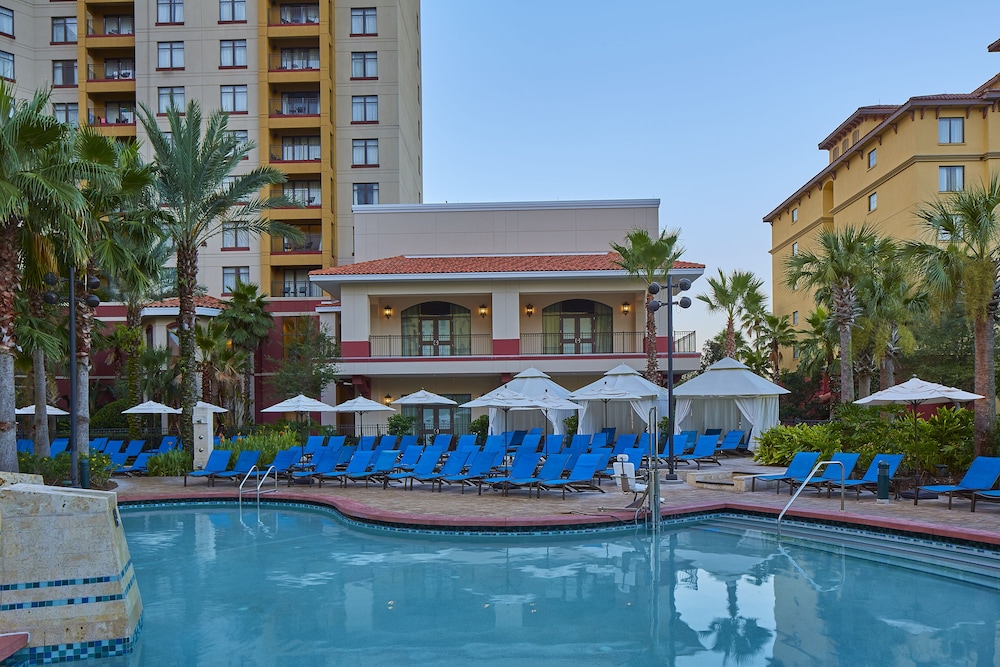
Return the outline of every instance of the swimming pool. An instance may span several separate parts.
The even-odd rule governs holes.
[[[192,665],[354,665],[359,664],[436,665],[532,662],[556,665],[848,664],[852,665],[995,664],[1000,605],[997,601],[997,554],[973,548],[928,553],[919,540],[882,540],[844,529],[822,543],[807,541],[792,523],[777,542],[771,522],[724,514],[668,526],[655,538],[642,529],[541,536],[424,535],[350,526],[329,510],[272,506],[255,509],[205,505],[123,509],[122,516],[145,608],[142,634],[132,655],[85,662],[99,666]]]

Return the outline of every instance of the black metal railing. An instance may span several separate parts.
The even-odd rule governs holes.
[[[270,144],[270,161],[274,162],[293,161],[315,161],[317,162],[321,160],[321,148],[319,144]]]
[[[271,296],[276,298],[293,297],[323,298],[325,294],[319,286],[313,283],[300,280],[298,281],[273,281],[271,284]]]
[[[270,9],[268,13],[268,25],[314,25],[319,23],[319,3],[314,4],[288,4],[275,8]]]
[[[578,337],[562,333],[536,333],[520,334],[520,355],[541,355],[630,354],[640,354],[645,352],[645,332],[603,332]],[[674,353],[694,352],[696,348],[695,332],[675,332]]]
[[[443,357],[466,356],[487,356],[492,354],[492,334],[456,334],[446,338],[428,339],[418,335],[382,335],[369,337],[371,357]]]
[[[87,76],[87,81],[114,80],[135,80],[135,70],[134,61],[128,60],[121,60],[119,61],[108,61],[101,65],[88,65]]]
[[[285,52],[278,54],[270,54],[268,57],[268,69],[271,71],[292,71],[307,70],[318,71],[320,68],[320,61],[319,50],[318,49],[305,53],[296,52],[292,53]]]
[[[289,95],[281,98],[271,98],[269,101],[269,116],[302,116],[319,115],[320,111],[320,105],[319,96],[306,95],[296,96]]]
[[[310,232],[308,229],[303,229],[304,236],[302,240],[298,242],[292,241],[291,239],[280,237],[272,237],[271,242],[271,252],[275,254],[282,253],[319,253],[322,249],[322,234],[316,227],[317,231]]]

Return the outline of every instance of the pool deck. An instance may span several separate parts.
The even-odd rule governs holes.
[[[268,493],[261,498],[311,502],[331,506],[348,517],[371,522],[441,529],[467,527],[482,529],[536,529],[633,522],[636,510],[626,509],[633,496],[619,493],[613,481],[605,480],[602,486],[606,493],[592,491],[566,494],[565,500],[559,491],[543,491],[541,498],[529,497],[525,490],[514,490],[507,496],[487,487],[479,497],[474,488],[466,488],[464,495],[458,486],[445,486],[442,492],[432,491],[429,485],[416,485],[413,490],[404,490],[401,485],[386,487],[353,483],[344,488],[337,484],[288,486],[280,480],[277,493]],[[915,507],[912,500],[890,500],[888,504],[878,504],[872,492],[863,492],[858,501],[853,491],[847,494],[844,513],[840,511],[839,492],[830,498],[805,489],[785,516],[834,521],[996,545],[1000,546],[1000,503],[978,502],[975,514],[970,511],[970,500],[955,498],[952,511],[947,508],[947,499],[923,500]],[[722,511],[760,512],[777,516],[789,499],[786,487],[778,495],[773,488],[742,493],[689,486],[681,482],[663,482],[661,490],[663,516]],[[190,478],[185,488],[182,477],[150,478],[139,477],[115,478],[119,502],[221,499],[235,500],[239,492],[232,482],[221,481],[211,488],[204,479]],[[745,458],[723,459],[721,468],[709,463],[702,470],[770,473],[784,470],[760,466]],[[683,465],[677,471],[683,475],[694,468]]]

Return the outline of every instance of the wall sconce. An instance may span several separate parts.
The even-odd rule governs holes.
[[[630,312],[630,303],[628,302],[624,302],[621,307],[622,311],[622,314],[627,316]]]
[[[483,304],[479,306],[479,313],[482,318],[486,318],[488,311],[487,305]]]
[[[386,319],[390,319],[392,315],[392,310],[391,306],[386,305],[383,310]]]
[[[390,394],[386,394],[384,397],[383,401],[385,405],[390,405],[391,401],[392,401],[392,397]]]
[[[525,308],[525,312],[527,316],[529,318],[533,316],[534,312],[534,308],[532,304],[528,303]]]

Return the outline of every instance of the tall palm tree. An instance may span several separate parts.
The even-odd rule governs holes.
[[[701,294],[696,297],[706,304],[708,312],[726,314],[726,330],[725,347],[726,355],[735,358],[736,352],[735,335],[737,318],[754,306],[762,303],[762,296],[759,292],[764,283],[751,272],[735,270],[728,276],[719,268],[717,278],[711,277],[707,279],[710,290],[709,294]]]
[[[850,225],[840,230],[824,229],[816,237],[816,251],[806,250],[788,257],[785,262],[785,282],[791,288],[798,285],[815,291],[817,303],[827,303],[839,333],[840,378],[841,382],[841,403],[851,403],[854,399],[853,352],[851,334],[858,315],[858,284],[871,272],[874,247],[878,239],[874,232],[866,226],[857,227]]]
[[[258,196],[261,190],[286,181],[283,173],[269,166],[259,166],[242,175],[234,174],[254,146],[253,142],[242,142],[228,130],[228,115],[221,111],[212,112],[204,123],[200,105],[192,100],[183,112],[172,106],[166,114],[168,130],[161,129],[153,112],[146,105],[141,106],[140,118],[153,150],[158,169],[157,192],[164,216],[163,231],[172,243],[176,257],[179,308],[177,332],[179,342],[182,385],[180,431],[185,450],[193,454],[193,409],[197,399],[194,295],[197,284],[199,247],[209,239],[222,233],[224,226],[254,234],[268,234],[300,240],[303,234],[296,228],[262,218],[261,213],[276,203],[275,199]]]
[[[11,85],[0,80],[0,471],[17,471],[15,416],[14,382],[15,330],[15,293],[20,289],[24,242],[45,232],[36,225],[50,225],[50,221],[31,215],[31,211],[46,211],[75,217],[83,212],[86,205],[76,183],[92,171],[85,161],[76,160],[69,149],[69,129],[49,114],[49,93],[37,92],[28,100],[16,101]]]
[[[995,345],[995,326],[1000,299],[1000,176],[994,173],[988,183],[981,183],[924,205],[917,214],[930,240],[906,242],[903,255],[914,261],[927,292],[941,304],[960,303],[973,328],[975,357],[974,391],[987,398],[974,403],[974,446],[976,455],[986,455],[993,452],[996,415]]]
[[[51,310],[43,301],[43,291],[39,285],[24,290],[16,302],[18,312],[15,326],[18,345],[25,354],[30,355],[30,367],[33,389],[34,403],[36,407],[34,418],[34,441],[33,452],[36,457],[50,457],[50,440],[46,408],[48,393],[48,377],[46,360],[58,358],[65,350],[58,332],[57,323],[53,321]]]
[[[791,326],[788,315],[777,316],[772,314],[765,314],[761,331],[757,340],[761,343],[760,348],[767,351],[767,357],[770,364],[771,377],[774,382],[778,382],[780,373],[780,363],[782,359],[781,349],[795,345],[798,339],[796,330]]]
[[[255,412],[254,405],[254,389],[255,359],[262,343],[266,340],[273,325],[273,317],[267,310],[267,296],[259,292],[257,284],[237,282],[229,300],[223,302],[224,308],[216,320],[225,326],[233,346],[245,353],[246,361],[243,368],[242,405],[238,406],[239,410],[234,410],[234,424],[252,423]]]
[[[806,376],[819,379],[823,392],[829,391],[829,378],[834,369],[836,357],[838,334],[828,312],[821,304],[805,318],[807,328],[800,332],[800,336],[798,343],[799,357],[798,370]]]
[[[634,229],[627,234],[625,245],[611,243],[612,248],[621,256],[615,263],[632,276],[642,279],[647,287],[654,282],[666,282],[668,272],[683,253],[685,249],[678,244],[680,230],[664,231],[654,240],[646,229]],[[657,358],[655,313],[646,307],[646,344],[647,360],[645,378],[651,382],[660,384],[660,377]],[[654,297],[646,290],[645,303],[649,303]],[[673,346],[673,341],[668,342]]]

